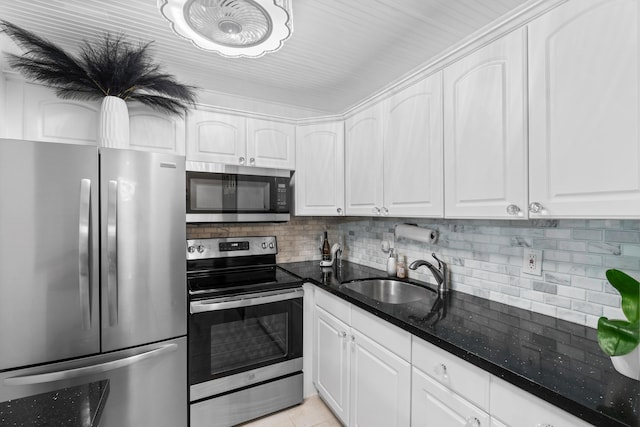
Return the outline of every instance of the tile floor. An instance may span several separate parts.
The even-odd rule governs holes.
[[[241,425],[241,427],[341,427],[341,424],[317,395],[308,398],[301,404],[274,414],[260,418],[251,422]]]

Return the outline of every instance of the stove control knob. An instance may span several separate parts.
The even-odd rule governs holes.
[[[190,254],[195,252],[196,250],[197,249],[193,246],[188,246],[187,250]]]
[[[266,242],[262,242],[261,247],[263,248],[261,249],[265,249],[267,248],[267,244]]]
[[[202,245],[198,245],[197,248],[198,253],[203,253],[205,251],[205,247]]]
[[[269,243],[269,248],[272,249],[274,248],[274,243],[272,242]]]

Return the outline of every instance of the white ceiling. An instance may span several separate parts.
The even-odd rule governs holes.
[[[292,0],[294,32],[281,50],[258,58],[224,58],[214,53],[201,50],[174,34],[158,10],[156,0],[0,0],[0,17],[33,32],[74,52],[84,39],[90,40],[106,32],[124,33],[130,41],[153,41],[153,54],[165,71],[174,74],[180,81],[216,92],[298,107],[319,112],[337,114],[342,113],[391,83],[414,71],[471,34],[507,13],[525,4],[525,0]]]

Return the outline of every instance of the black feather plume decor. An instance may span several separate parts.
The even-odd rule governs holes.
[[[180,115],[195,104],[195,87],[179,83],[173,76],[162,72],[159,65],[153,63],[149,50],[151,43],[141,44],[135,46],[124,39],[123,35],[114,35],[107,33],[94,45],[85,40],[80,49],[79,55],[75,56],[68,53],[63,49],[31,32],[6,21],[0,19],[0,31],[6,34],[25,51],[23,55],[7,54],[10,66],[21,72],[28,78],[42,83],[53,88],[58,96],[66,99],[99,100],[106,96],[115,96],[127,101],[137,101],[163,112]]]

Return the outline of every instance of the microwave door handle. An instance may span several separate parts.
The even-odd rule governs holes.
[[[175,343],[168,343],[156,348],[137,354],[119,359],[92,365],[58,371],[47,372],[6,378],[3,383],[10,386],[17,385],[28,385],[45,383],[72,379],[75,378],[103,373],[135,364],[147,359],[175,351],[179,345]]]
[[[79,220],[79,239],[78,244],[79,254],[78,258],[79,278],[79,294],[82,325],[83,329],[87,330],[91,330],[91,306],[90,283],[90,258],[89,254],[90,236],[91,191],[91,180],[87,179],[82,179],[80,185]]]
[[[107,292],[109,320],[109,325],[114,327],[118,322],[118,290],[117,247],[117,224],[118,202],[118,182],[114,180],[110,180],[108,184],[107,217]]]

